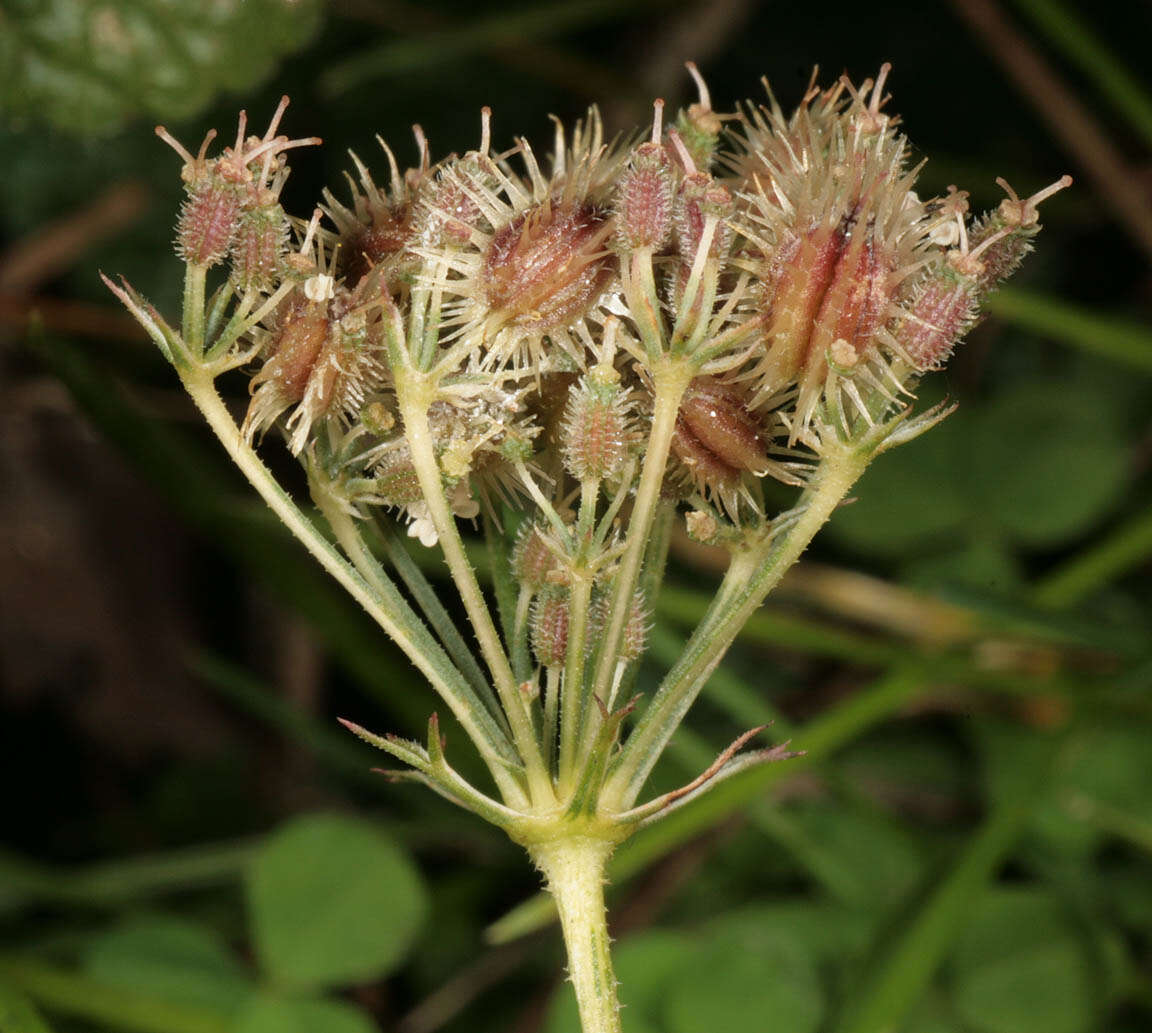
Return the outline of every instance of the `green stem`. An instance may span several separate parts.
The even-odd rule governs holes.
[[[563,792],[570,792],[574,787],[571,783],[581,725],[592,725],[592,715],[586,713],[586,695],[583,690],[585,669],[585,645],[587,634],[587,620],[593,581],[588,577],[576,577],[570,587],[568,614],[568,638],[565,661],[560,722],[559,784]]]
[[[859,477],[870,458],[867,453],[846,448],[827,452],[801,504],[804,511],[787,530],[777,535],[768,534],[734,558],[714,605],[690,639],[679,661],[671,670],[632,733],[605,788],[604,800],[623,809],[632,806],[664,747],[744,624],[795,562]]]
[[[311,481],[315,500],[340,545],[365,581],[383,596],[399,596],[394,584],[387,576],[365,542],[355,522],[335,497],[314,477]],[[528,801],[509,771],[498,765],[491,767],[492,773],[505,799],[522,805]],[[490,716],[497,724],[502,724],[502,713],[497,708],[493,711],[494,699],[489,703],[488,695],[481,695]]]
[[[428,392],[421,390],[422,380],[409,369],[396,369],[397,396],[415,472],[439,538],[440,547],[465,607],[510,725],[516,747],[524,763],[533,799],[546,802],[553,797],[551,782],[544,767],[541,752],[535,736],[530,713],[520,690],[472,566],[468,559],[446,496],[428,417]]]
[[[666,466],[681,400],[692,377],[693,369],[690,363],[665,360],[653,369],[655,402],[646,453],[627,534],[627,544],[617,573],[609,619],[600,648],[599,660],[592,692],[602,700],[606,700],[611,688],[621,643],[653,522],[658,507]]]
[[[430,583],[413,559],[394,527],[374,525],[377,529],[385,551],[389,560],[437,635],[457,667],[488,706],[496,719],[507,731],[505,715],[474,655]]]
[[[182,326],[182,336],[192,358],[197,360],[203,355],[205,343],[205,300],[206,266],[190,264],[186,268],[184,287]]]
[[[451,709],[495,775],[516,760],[507,739],[425,627],[391,584],[370,586],[297,507],[246,442],[216,390],[212,378],[200,372],[185,372],[182,376],[184,386],[237,467],[293,535],[303,544],[318,562],[355,599],[404,652]]]
[[[567,837],[551,842],[533,846],[530,853],[543,874],[560,918],[567,951],[569,977],[575,991],[583,1033],[621,1033],[616,981],[612,967],[604,897],[604,870],[613,845],[598,838]]]

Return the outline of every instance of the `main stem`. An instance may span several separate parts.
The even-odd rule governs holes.
[[[604,869],[614,844],[598,838],[577,836],[563,838],[530,847],[532,857],[543,874],[558,911],[568,955],[569,978],[575,990],[583,1033],[621,1033],[616,979],[612,968],[604,893]]]

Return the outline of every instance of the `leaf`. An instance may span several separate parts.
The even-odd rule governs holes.
[[[864,553],[897,557],[952,541],[967,523],[970,511],[962,483],[957,474],[963,467],[971,421],[971,414],[961,411],[948,418],[931,432],[877,460],[862,477],[853,502],[836,511],[826,531],[836,539]]]
[[[90,133],[107,131],[142,113],[172,119],[187,118],[205,107],[220,89],[248,90],[267,75],[279,59],[309,41],[319,22],[320,4],[315,0],[217,0],[210,4],[176,4],[159,0],[106,0],[98,5],[76,0],[20,0],[0,12],[0,105],[10,119],[44,120],[62,128]]]
[[[972,429],[972,489],[983,516],[1027,546],[1054,546],[1082,533],[1103,517],[1122,496],[1126,482],[1128,460],[1123,437],[1106,399],[1097,391],[1078,398],[1070,394],[1066,384],[1038,384],[1002,396],[981,411]]]
[[[376,979],[391,971],[406,953],[425,918],[428,906],[424,883],[405,852],[375,826],[360,819],[338,815],[313,815],[295,819],[270,837],[247,876],[247,896],[257,957],[268,976],[281,985],[309,989]]]
[[[782,932],[760,923],[748,923],[739,915],[735,921],[720,922],[699,946],[692,964],[669,987],[664,1009],[664,1023],[657,1027],[667,1033],[700,1033],[705,1030],[752,1030],[770,1028],[775,1033],[814,1033],[821,1023],[825,1005],[815,961],[803,946]]]
[[[82,972],[96,983],[147,994],[158,1000],[228,1013],[234,1011],[251,991],[252,986],[242,967],[223,942],[209,928],[183,919],[165,916],[151,916],[127,921],[94,940],[82,960]]]
[[[959,942],[953,960],[953,998],[960,1017],[978,1033],[1087,1033],[1098,1028],[1097,1004],[1091,960],[1072,922],[1058,901],[1047,893],[1027,888],[1002,888],[987,894],[977,906],[971,921]]]
[[[31,1000],[24,994],[0,980],[0,1033],[52,1033],[51,1029]]]
[[[344,1002],[309,998],[287,998],[261,994],[254,997],[238,1018],[234,1033],[378,1033],[376,1026],[364,1012]]]

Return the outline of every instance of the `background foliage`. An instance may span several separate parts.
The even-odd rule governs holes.
[[[1078,185],[1045,206],[1040,250],[929,393],[948,394],[962,407],[943,427],[877,463],[803,564],[750,626],[656,777],[673,785],[745,727],[769,720],[808,755],[734,780],[626,846],[614,865],[614,901],[627,1026],[633,1033],[763,1030],[781,1033],[1135,1033],[1152,1025],[1152,421],[1149,257],[1152,253],[1152,92],[1143,58],[1152,15],[1145,4],[1039,0],[956,0],[944,5],[563,0],[518,6],[352,0],[214,0],[200,5],[144,0],[8,0],[0,10],[0,685],[5,831],[0,859],[0,1032],[121,1030],[151,1033],[575,1032],[575,1008],[560,980],[560,945],[520,851],[427,793],[389,785],[367,771],[373,759],[333,724],[337,715],[414,734],[433,703],[409,668],[262,510],[210,444],[167,370],[98,285],[96,269],[122,272],[164,309],[175,310],[180,281],[169,238],[180,191],[177,161],[149,132],[159,118],[189,143],[214,124],[226,136],[241,105],[259,121],[289,92],[288,132],[325,136],[323,149],[298,155],[286,199],[301,214],[341,175],[349,146],[382,170],[375,132],[414,161],[407,125],[419,120],[439,155],[475,144],[480,105],[493,106],[497,140],[549,138],[548,113],[571,120],[596,101],[616,129],[643,122],[652,96],[687,100],[686,58],[702,65],[721,111],[768,76],[785,106],[799,99],[813,65],[862,78],[891,59],[896,108],[928,162],[925,188],[969,187],[977,208],[995,203],[997,174],[1027,192],[1071,171]],[[680,542],[658,612],[648,684],[705,606],[717,559]]]

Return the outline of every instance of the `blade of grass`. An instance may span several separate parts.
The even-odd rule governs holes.
[[[107,862],[76,868],[56,868],[31,862],[11,853],[0,853],[0,911],[37,902],[101,908],[117,908],[125,902],[174,892],[194,890],[221,885],[237,879],[258,848],[259,840],[253,839],[230,843],[216,844]]]
[[[741,632],[741,641],[766,645],[779,645],[819,655],[871,666],[887,664],[899,659],[907,651],[898,644],[877,641],[873,638],[842,630],[829,624],[772,612],[761,611],[752,617]],[[702,617],[712,597],[704,593],[665,584],[657,602],[656,611],[658,618],[694,627]]]
[[[862,980],[863,992],[845,1007],[842,1020],[835,1028],[838,1033],[884,1033],[901,1028],[901,1021],[916,1004],[972,910],[975,901],[1004,860],[1021,833],[1039,796],[1048,789],[1050,771],[1062,741],[1058,736],[1022,741],[1021,749],[1028,749],[1032,755],[1018,767],[1023,773],[997,801],[983,825],[969,841],[952,870],[932,892],[904,930],[893,939],[885,936],[885,947],[873,971]]]
[[[1152,509],[1147,509],[1126,522],[1102,540],[1095,543],[1051,572],[1034,587],[1033,600],[1038,606],[1057,610],[1070,608],[1085,600],[1098,590],[1152,557]]]
[[[0,982],[0,1033],[53,1033],[51,1028],[29,998],[23,993]]]
[[[1101,356],[1146,373],[1152,373],[1152,330],[1137,321],[1121,319],[1071,304],[1041,293],[1017,288],[1003,288],[989,296],[986,303],[988,310],[997,317],[1018,327],[1038,332],[1090,354]]]
[[[0,980],[18,988],[51,1012],[78,1018],[103,1027],[135,1033],[231,1033],[234,1023],[228,1016],[201,1008],[179,1006],[125,990],[111,988],[91,980],[36,962],[11,957],[0,959]]]
[[[1152,100],[1139,82],[1107,48],[1084,21],[1059,0],[1014,0],[1016,7],[1022,10],[1042,32],[1050,44],[1088,76],[1098,90],[1142,137],[1146,144],[1152,146]]]

